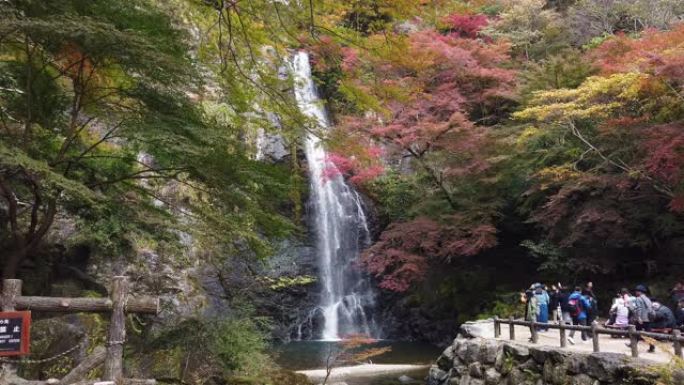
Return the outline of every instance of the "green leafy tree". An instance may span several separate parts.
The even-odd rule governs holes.
[[[257,232],[276,233],[284,230],[286,221],[271,212],[279,197],[274,191],[287,191],[287,179],[274,168],[251,161],[233,122],[209,111],[201,100],[210,101],[194,61],[189,57],[188,36],[151,2],[142,0],[121,2],[72,0],[68,1],[13,1],[0,3],[0,49],[2,72],[0,94],[0,207],[1,245],[8,252],[3,254],[3,276],[14,277],[23,259],[34,257],[58,216],[66,213],[79,219],[85,228],[100,229],[99,236],[115,245],[127,245],[127,234],[138,232],[159,236],[168,235],[173,223],[187,231],[212,229],[207,236],[224,245],[263,251],[265,245]],[[176,186],[178,201],[168,201],[160,192],[163,186]]]

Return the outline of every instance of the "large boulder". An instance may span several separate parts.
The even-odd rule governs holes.
[[[629,360],[629,358],[622,354],[616,353],[594,353],[586,357],[586,374],[587,374],[603,382],[608,382],[615,378],[616,374],[622,366],[623,367]]]
[[[481,346],[482,340],[478,339],[468,340],[466,352],[466,358],[463,360],[467,363],[471,363],[479,360],[480,356]]]
[[[555,363],[548,359],[544,364],[543,369],[543,379],[547,384],[554,385],[565,385],[570,382],[570,378],[566,372],[566,368],[563,364]]]
[[[593,378],[586,374],[579,374],[571,378],[571,385],[599,385],[600,383],[599,381]]]
[[[525,346],[512,343],[506,343],[503,348],[504,354],[508,354],[514,358],[518,361],[526,361],[530,355],[529,348]]]
[[[457,339],[458,341],[459,342],[454,344],[454,351],[456,355],[461,361],[466,362],[468,353],[468,346],[469,340],[461,339]]]
[[[580,353],[574,353],[567,356],[564,361],[566,365],[568,373],[574,375],[586,373],[587,369],[587,355]]]
[[[491,338],[494,336],[493,321],[489,320],[483,321],[470,321],[462,324],[459,330],[460,335],[466,338],[484,338],[482,337]]]
[[[471,377],[480,379],[484,378],[484,369],[483,365],[479,362],[472,362],[468,367],[468,373]]]
[[[484,340],[481,346],[480,350],[480,354],[479,361],[487,365],[493,365],[496,361],[497,355],[500,346],[498,342],[493,340]]]
[[[458,385],[485,385],[483,380],[478,378],[474,378],[470,376],[464,376],[459,380]]]
[[[434,384],[441,384],[446,381],[449,377],[449,372],[445,371],[434,365],[429,369],[428,379],[430,380],[427,382]]]
[[[546,346],[537,346],[529,348],[529,354],[538,364],[543,365],[547,359],[549,359],[551,356],[557,349],[552,347]]]

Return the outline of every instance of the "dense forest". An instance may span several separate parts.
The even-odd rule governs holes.
[[[293,380],[270,363],[269,343],[293,338],[293,326],[317,283],[316,270],[297,258],[311,248],[310,189],[302,147],[305,135],[320,137],[328,153],[324,178],[343,178],[362,195],[373,236],[354,267],[368,276],[378,295],[378,317],[387,320],[387,337],[442,342],[450,339],[458,323],[477,317],[518,312],[517,292],[535,282],[574,284],[592,281],[605,299],[622,286],[646,283],[661,297],[684,272],[684,2],[678,0],[120,0],[0,0],[0,267],[3,278],[23,278],[25,293],[37,295],[104,296],[111,275],[128,275],[138,292],[159,295],[165,302],[161,316],[148,320],[131,316],[126,366],[130,373],[167,378],[168,383],[189,384]],[[332,123],[329,130],[299,110],[293,89],[296,85],[288,66],[297,50],[310,54],[314,80]],[[54,335],[55,322],[75,325],[94,342],[103,340],[102,315],[37,319],[34,339],[46,357],[70,347],[68,338]],[[75,364],[75,357],[21,369],[25,377],[48,378]]]

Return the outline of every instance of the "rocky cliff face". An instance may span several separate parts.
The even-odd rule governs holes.
[[[646,360],[637,360],[618,353],[594,353],[590,354],[571,352],[549,347],[526,347],[512,342],[495,340],[476,337],[470,338],[458,337],[442,354],[430,370],[428,378],[428,385],[591,385],[633,384],[646,385],[654,385],[660,382],[657,373],[649,368],[651,364]]]

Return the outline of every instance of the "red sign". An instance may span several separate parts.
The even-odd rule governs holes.
[[[31,311],[21,311],[19,312],[0,312],[0,356],[10,356],[25,355],[29,353],[30,333],[31,315]]]

